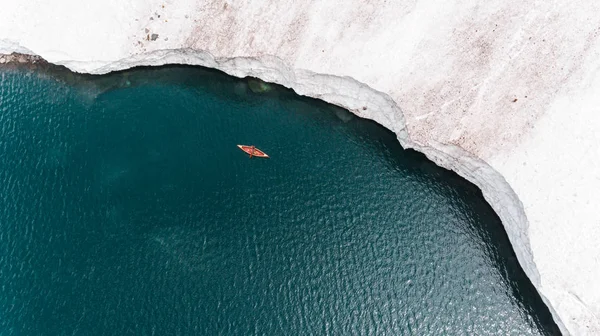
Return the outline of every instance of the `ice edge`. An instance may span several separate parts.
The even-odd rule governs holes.
[[[549,309],[555,322],[563,334],[570,335],[570,333],[544,294],[537,268],[533,258],[528,235],[528,223],[522,203],[503,176],[484,161],[457,146],[433,142],[426,145],[417,143],[411,139],[407,131],[403,112],[391,97],[360,82],[351,77],[316,73],[302,69],[293,69],[276,56],[215,58],[209,52],[192,49],[164,49],[140,54],[136,54],[118,61],[99,61],[89,62],[45,59],[50,63],[64,66],[72,71],[97,75],[128,69],[139,66],[158,66],[170,64],[178,64],[200,66],[217,69],[229,75],[241,78],[248,77],[258,78],[266,82],[275,83],[294,90],[297,94],[322,100],[326,102],[346,109],[360,117],[372,120],[394,132],[403,148],[419,151],[439,166],[453,171],[478,187],[486,200],[500,218],[519,262],[525,273],[539,293],[543,301]],[[43,57],[19,45],[13,45],[14,48],[1,48],[0,53],[15,52]]]

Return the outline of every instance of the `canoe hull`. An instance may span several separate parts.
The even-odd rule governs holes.
[[[244,145],[237,145],[238,147],[239,148],[247,154],[250,155],[251,153],[252,157],[266,158],[270,158],[269,157],[267,154],[260,150],[255,147],[253,148],[252,146]]]

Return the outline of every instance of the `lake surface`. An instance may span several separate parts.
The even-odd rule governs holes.
[[[235,79],[214,71],[189,67],[165,67],[154,69],[140,69],[98,77],[75,75],[63,70],[0,69],[0,335],[528,335],[559,333],[549,313],[518,264],[499,219],[476,188],[453,173],[435,166],[416,152],[403,150],[393,134],[375,123],[357,118],[340,109],[278,87],[259,93],[265,86],[248,79]],[[271,159],[248,158],[235,144],[253,144],[271,155]]]

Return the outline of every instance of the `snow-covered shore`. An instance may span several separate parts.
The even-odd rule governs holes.
[[[24,0],[16,1],[0,0],[0,54],[19,53],[37,55],[75,71],[98,74],[143,65],[176,63],[209,66],[239,77],[252,76],[293,88],[297,93],[317,98],[346,108],[360,116],[374,120],[395,132],[404,147],[420,150],[439,165],[453,170],[481,188],[484,195],[502,220],[521,265],[542,296],[564,333],[600,335],[600,245],[600,212],[596,209],[600,199],[600,68],[600,2],[592,0],[558,1],[441,1],[429,0],[371,1],[275,1],[109,0],[100,2]]]

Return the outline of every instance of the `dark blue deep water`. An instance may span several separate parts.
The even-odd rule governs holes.
[[[267,92],[253,92],[262,87],[249,79],[237,79],[200,68],[166,67],[155,69],[140,69],[98,77],[76,75],[60,69],[39,70],[6,68],[0,70],[0,335],[502,335],[553,334],[557,332],[549,313],[518,264],[501,223],[477,188],[450,172],[437,167],[416,152],[403,150],[392,133],[372,122],[355,118],[342,110],[277,87]],[[248,159],[235,144],[254,144],[268,153],[272,159]]]

